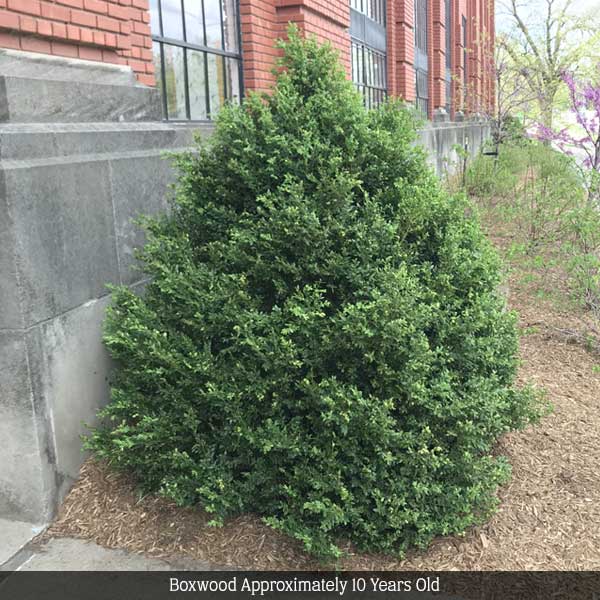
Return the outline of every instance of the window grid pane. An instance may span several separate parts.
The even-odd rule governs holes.
[[[161,8],[163,37],[175,39],[183,39],[183,18],[181,0],[160,0]]]
[[[237,4],[236,0],[223,0],[222,4],[223,16],[223,26],[224,34],[225,50],[232,52],[239,52],[239,39],[237,13]]]
[[[416,48],[427,54],[427,31],[428,13],[427,0],[415,0],[415,44]]]
[[[208,62],[209,99],[210,105],[210,114],[215,115],[224,103],[226,99],[225,80],[224,60],[222,56],[211,54],[207,54]]]
[[[467,42],[467,20],[463,15],[462,19],[463,41],[463,82],[466,89],[468,81],[468,70],[467,72],[468,65]]]
[[[446,54],[445,58],[446,70],[446,75],[445,79],[446,85],[446,111],[449,115],[452,108],[452,25],[452,0],[445,0],[445,36]]]
[[[446,59],[446,67],[451,70],[452,64],[452,20],[451,15],[452,11],[451,0],[445,0],[445,31]]]
[[[240,102],[242,94],[241,85],[241,59],[239,52],[238,0],[151,0],[151,26],[153,41],[153,56],[158,88],[162,93],[164,117],[169,120],[205,120],[213,118],[226,101]]]
[[[422,112],[425,117],[428,117],[429,101],[428,78],[428,72],[418,69],[417,69],[415,74],[416,76],[416,106],[418,110]]]
[[[206,53],[193,50],[188,50],[188,78],[190,105],[190,118],[194,120],[204,120],[208,119],[208,112],[206,92]]]
[[[184,49],[181,47],[163,44],[164,62],[164,72],[163,76],[164,82],[164,86],[167,102],[167,113],[169,118],[181,120],[187,118],[186,112],[185,87]]]
[[[206,30],[206,45],[214,48],[223,49],[223,47],[221,13],[221,0],[204,0],[204,6]]]
[[[204,17],[202,7],[202,2],[197,0],[184,0],[184,13],[185,23],[186,41],[193,44],[200,45],[206,45],[205,41],[204,24]]]
[[[350,3],[351,8],[365,15],[381,25],[386,26],[386,0],[351,0]]]
[[[386,54],[373,49],[358,41],[352,39],[352,79],[357,89],[363,97],[366,108],[374,108],[386,100],[387,92]]]
[[[414,30],[415,44],[415,75],[416,95],[415,104],[417,109],[426,117],[428,117],[429,107],[428,75],[429,69],[428,44],[428,0],[415,0],[414,4],[415,24]]]

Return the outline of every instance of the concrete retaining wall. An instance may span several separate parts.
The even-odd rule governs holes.
[[[130,140],[129,133],[144,133],[139,149],[91,154],[76,153],[37,159],[0,160],[0,374],[0,515],[35,521],[47,520],[78,471],[81,461],[79,434],[84,433],[83,422],[92,423],[97,410],[108,398],[107,378],[111,366],[100,340],[101,325],[108,299],[106,283],[140,284],[141,274],[134,269],[133,249],[143,244],[143,235],[131,220],[140,214],[166,210],[167,187],[174,177],[169,164],[162,156],[163,150],[182,148],[191,144],[191,133],[158,124],[143,130],[119,125],[114,132]],[[99,129],[78,129],[76,135],[82,144],[72,147],[74,153],[84,145],[101,145]],[[65,132],[54,126],[54,135],[60,138]],[[0,126],[0,145],[4,146],[2,126]],[[36,131],[42,138],[47,132]],[[26,135],[37,136],[30,129]]]
[[[147,121],[158,110],[155,90],[132,85],[133,77],[118,66],[113,74],[67,60],[63,71],[53,58],[50,84],[45,79],[37,57],[33,64],[23,60],[19,74],[12,55],[10,73],[0,77],[0,516],[35,522],[49,521],[78,472],[82,459],[80,436],[108,397],[111,362],[101,342],[101,329],[108,298],[106,283],[142,286],[141,274],[134,269],[133,249],[143,244],[143,237],[132,218],[165,210],[172,168],[162,157],[165,150],[189,148],[194,134],[189,126]],[[420,133],[438,168],[443,164],[440,155],[467,138],[475,151],[487,134],[480,124],[436,124]],[[20,102],[16,89],[27,95],[27,90],[53,90],[36,101]],[[73,69],[77,69],[78,89],[86,91],[80,103],[73,102]],[[118,97],[108,102],[101,101],[115,93]]]
[[[430,123],[419,131],[418,143],[422,144],[428,152],[430,163],[440,178],[456,173],[459,169],[461,160],[456,151],[456,146],[466,149],[471,157],[475,156],[481,149],[484,143],[489,139],[491,132],[491,127],[485,120],[477,119],[460,120],[453,122],[441,120]]]
[[[140,286],[142,276],[134,268],[133,250],[143,244],[143,235],[132,220],[140,214],[165,211],[169,185],[174,175],[164,151],[189,148],[196,128],[159,122],[160,108],[158,91],[137,85],[130,71],[117,66],[111,74],[107,66],[67,61],[60,65],[50,56],[47,72],[39,67],[43,58],[23,59],[18,70],[14,55],[0,54],[0,441],[0,516],[42,523],[50,518],[78,472],[82,459],[80,435],[85,431],[84,423],[93,423],[97,409],[107,401],[111,362],[101,343],[101,328],[108,300],[107,282]]]

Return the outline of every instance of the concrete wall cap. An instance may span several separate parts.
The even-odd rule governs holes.
[[[100,84],[125,85],[135,85],[145,87],[137,82],[130,66],[106,63],[74,58],[70,58],[47,54],[0,48],[0,73],[5,76],[19,77],[33,79],[49,79],[59,81],[76,81]]]

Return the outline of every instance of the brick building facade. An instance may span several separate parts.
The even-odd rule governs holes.
[[[274,40],[283,36],[290,21],[298,24],[303,31],[329,41],[338,49],[349,74],[364,94],[367,105],[375,104],[388,94],[416,103],[430,119],[443,109],[453,117],[458,112],[487,112],[494,103],[493,63],[494,17],[494,0],[0,0],[0,47],[130,66],[140,83],[162,88],[164,115],[171,120],[205,120],[215,113],[226,98],[238,98],[245,89],[268,89],[273,77],[271,72],[277,52],[273,47]]]

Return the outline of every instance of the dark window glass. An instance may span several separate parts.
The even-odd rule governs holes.
[[[158,87],[162,93],[164,117],[173,120],[203,120],[213,118],[227,100],[239,102],[242,95],[241,82],[241,58],[239,54],[238,0],[151,0],[151,23],[154,61]]]

